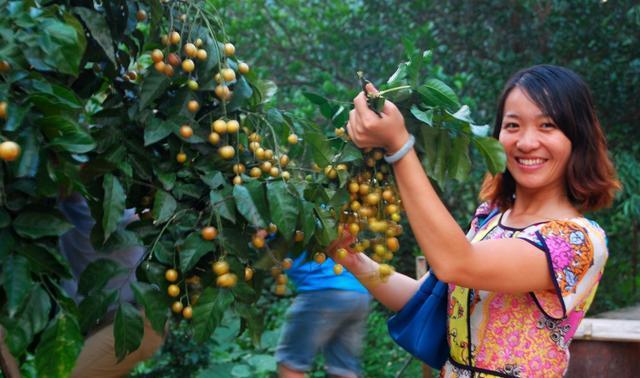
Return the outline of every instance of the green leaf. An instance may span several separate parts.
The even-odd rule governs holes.
[[[490,130],[491,129],[489,125],[477,125],[471,124],[470,126],[473,135],[479,137],[484,137],[489,136]]]
[[[118,292],[114,289],[109,291],[102,291],[85,297],[79,305],[79,315],[80,313],[79,323],[82,333],[88,332],[98,321],[102,319],[108,310],[109,306],[115,302],[118,296]]]
[[[96,146],[95,142],[88,132],[81,127],[75,120],[64,116],[53,115],[38,120],[37,124],[50,141],[49,146],[58,147],[71,153],[86,153],[92,151]]]
[[[433,127],[433,110],[431,109],[424,111],[420,109],[415,105],[414,104],[411,108],[411,113],[415,118],[429,126]]]
[[[54,275],[63,278],[72,278],[72,276],[68,263],[59,250],[43,244],[30,243],[22,246],[19,251],[21,255],[25,256],[30,261],[31,269],[34,273],[42,273]]]
[[[11,218],[9,214],[5,209],[1,208],[0,209],[0,228],[4,228],[10,225],[11,223]]]
[[[270,355],[262,354],[257,354],[249,357],[247,360],[248,363],[255,368],[258,373],[266,373],[277,370],[277,362],[274,356]]]
[[[298,200],[293,191],[288,189],[287,184],[283,181],[275,181],[267,184],[267,196],[271,213],[271,221],[275,224],[282,235],[288,240],[292,239],[294,233],[296,228],[298,208]]]
[[[155,195],[154,205],[153,207],[152,214],[156,222],[162,223],[168,220],[173,216],[175,211],[177,207],[177,203],[175,199],[168,193],[162,190],[158,190]]]
[[[259,227],[266,227],[266,224],[262,217],[252,196],[246,185],[235,185],[233,191],[233,196],[235,199],[237,209],[244,218],[253,225]]]
[[[455,93],[451,88],[441,81],[437,79],[429,79],[423,85],[418,88],[418,92],[422,95],[423,99],[428,106],[441,106],[447,109],[453,110],[454,109],[458,109],[460,106],[458,99]]]
[[[331,163],[333,156],[333,152],[330,146],[326,137],[322,134],[318,132],[314,131],[309,131],[305,133],[305,139],[310,149],[315,163],[322,167],[323,167]]]
[[[41,51],[45,54],[43,58],[44,62],[53,70],[72,75],[77,77],[80,63],[84,54],[84,50],[85,46],[79,38],[76,29],[72,26],[52,18],[48,18],[42,22],[42,29],[39,35],[39,46]],[[29,61],[35,63],[32,59],[28,57]]]
[[[225,311],[233,301],[233,296],[229,290],[219,289],[207,287],[202,293],[193,309],[193,315],[192,322],[194,333],[194,338],[201,343],[209,339],[215,329],[220,323]]]
[[[459,135],[454,139],[450,153],[448,167],[448,177],[455,179],[461,182],[465,180],[471,169],[471,162],[469,156],[469,150],[470,138],[466,135]]]
[[[187,272],[197,264],[201,257],[211,251],[214,247],[212,243],[207,241],[202,238],[199,232],[192,232],[185,240],[181,247],[179,255],[180,261],[180,271]]]
[[[16,255],[10,255],[3,264],[3,283],[6,296],[6,305],[10,317],[14,317],[18,309],[29,293],[33,284],[30,274],[29,262],[26,258]]]
[[[82,19],[89,30],[93,38],[103,49],[107,58],[111,61],[114,66],[117,66],[115,59],[115,55],[113,47],[114,46],[109,28],[106,20],[102,15],[87,8],[81,7],[75,7],[71,9]]]
[[[111,279],[120,274],[123,273],[122,267],[116,262],[112,260],[102,258],[90,263],[81,274],[78,285],[78,290],[80,294],[87,295],[97,292],[103,289]]]
[[[502,144],[494,138],[490,137],[476,137],[472,139],[474,144],[483,157],[489,171],[493,174],[503,172],[506,168],[506,156]]]
[[[109,236],[117,229],[119,222],[122,218],[125,207],[126,195],[122,186],[116,177],[110,174],[104,176],[103,187],[104,192],[103,211],[102,225],[104,233],[104,239],[108,240]]]
[[[222,217],[230,221],[235,224],[236,220],[235,202],[234,201],[233,190],[229,187],[217,191],[213,189],[210,193],[210,202],[213,209]]]
[[[237,364],[232,368],[231,373],[231,377],[244,378],[250,377],[252,376],[252,372],[249,366],[247,365],[241,364]]]
[[[17,234],[26,238],[35,239],[47,236],[60,236],[73,227],[72,225],[53,212],[47,213],[41,212],[27,211],[19,214],[14,220],[12,225]]]
[[[226,182],[225,178],[224,177],[220,171],[212,171],[200,176],[201,180],[212,189],[217,189],[221,186],[223,186]]]
[[[241,229],[233,228],[224,228],[218,237],[223,247],[228,253],[239,257],[243,259],[249,258],[249,250],[248,241],[245,235]]]
[[[49,315],[51,308],[51,301],[48,294],[39,283],[34,285],[31,291],[20,316],[20,317],[30,328],[32,334],[36,335],[45,328],[49,319]]]
[[[18,167],[16,174],[17,177],[35,177],[38,170],[40,159],[40,134],[36,127],[30,127],[23,131],[23,133],[17,142],[22,146],[22,151],[19,158]]]
[[[171,81],[166,75],[158,73],[154,69],[149,76],[146,76],[142,84],[139,101],[138,105],[139,109],[143,109],[147,108],[150,103],[155,100],[159,97],[165,92],[169,85]]]
[[[144,322],[139,310],[129,303],[125,302],[120,304],[115,316],[114,327],[115,353],[118,361],[122,361],[128,354],[138,349],[141,343],[144,331]]]
[[[35,363],[38,373],[38,377],[65,377],[69,376],[75,365],[76,360],[80,353],[84,341],[77,321],[72,315],[61,312],[49,325],[42,335],[35,354]]]
[[[145,316],[149,321],[153,329],[160,334],[164,334],[165,330],[165,325],[167,320],[168,310],[167,296],[163,293],[155,286],[141,282],[135,282],[131,284],[137,302],[144,307]]]
[[[144,147],[148,146],[162,140],[168,136],[176,129],[177,125],[176,120],[160,120],[156,118],[151,118],[148,122],[144,129]]]
[[[304,244],[306,245],[314,234],[315,232],[316,224],[315,207],[313,203],[305,201],[302,201],[301,203],[300,222],[302,226],[302,230],[304,233]]]

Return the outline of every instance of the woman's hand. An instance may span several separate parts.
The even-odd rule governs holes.
[[[406,143],[409,138],[409,134],[406,129],[403,116],[396,106],[391,102],[387,100],[381,113],[382,119],[374,112],[368,108],[365,92],[361,92],[354,100],[355,109],[350,112],[349,121],[347,125],[348,132],[351,139],[359,148],[367,148],[380,147],[385,149],[389,155],[397,151]],[[371,93],[377,93],[377,90],[371,84],[367,84],[367,90]]]
[[[365,272],[370,268],[367,263],[367,261],[361,253],[356,251],[350,246],[357,241],[356,237],[349,233],[348,229],[345,226],[345,228],[341,235],[328,246],[326,250],[327,255],[331,257],[335,262],[342,265],[353,274],[356,276]],[[346,256],[342,257],[337,257],[337,251],[344,248],[347,252]]]

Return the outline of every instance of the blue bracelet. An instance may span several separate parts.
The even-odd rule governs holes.
[[[384,158],[388,164],[392,164],[398,161],[404,157],[413,147],[415,143],[415,137],[411,134],[409,134],[409,138],[407,141],[398,151],[391,155],[385,155]]]

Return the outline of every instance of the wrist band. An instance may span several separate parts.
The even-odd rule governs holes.
[[[415,143],[415,137],[411,134],[409,134],[409,138],[407,141],[398,151],[391,155],[385,155],[384,158],[388,164],[392,164],[398,161],[406,155],[413,147]]]

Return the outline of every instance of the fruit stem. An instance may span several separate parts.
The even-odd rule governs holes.
[[[402,86],[396,87],[381,91],[377,94],[381,96],[387,93],[391,93],[392,92],[401,90],[405,89],[409,89],[412,87],[409,85],[406,85]]]

